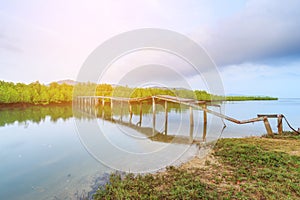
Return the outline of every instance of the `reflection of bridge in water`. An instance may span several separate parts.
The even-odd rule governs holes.
[[[238,124],[243,124],[263,121],[268,134],[273,135],[271,127],[267,118],[271,118],[278,117],[278,133],[282,134],[282,119],[283,115],[260,115],[256,118],[240,121],[222,114],[220,108],[220,113],[208,108],[211,106],[221,107],[217,104],[214,104],[210,101],[202,101],[165,95],[158,95],[149,97],[137,98],[109,97],[107,96],[77,96],[74,100],[74,104],[81,110],[85,112],[99,117],[95,108],[102,107],[102,113],[100,117],[104,119],[109,120],[124,126],[129,127],[145,135],[151,139],[164,142],[170,141],[180,143],[192,143],[206,140],[207,128],[207,113],[232,122]],[[168,103],[173,103],[186,106],[189,108],[189,123],[190,125],[189,136],[174,136],[168,135]],[[203,111],[203,131],[202,138],[193,138],[194,126],[194,121],[193,110],[195,109]],[[152,103],[152,128],[146,127],[142,127],[143,113],[143,103]],[[165,115],[164,120],[164,131],[160,132],[156,130],[156,111],[157,113],[156,104],[158,103],[163,103]],[[133,105],[137,105],[139,105],[139,121],[135,124],[132,123],[133,113]],[[120,120],[116,120],[112,117],[114,116],[113,109],[116,103],[120,104],[121,109],[120,112]],[[124,106],[128,106],[129,116],[129,121],[127,122],[122,121]],[[110,105],[110,118],[105,118],[104,114],[105,110],[105,105],[108,101]]]
[[[169,142],[181,144],[185,144],[198,143],[206,140],[207,126],[207,113],[204,109],[203,114],[203,131],[202,138],[194,138],[194,118],[193,109],[200,107],[206,109],[207,106],[216,106],[220,107],[219,105],[211,104],[211,102],[203,101],[199,101],[191,99],[179,98],[171,96],[163,95],[157,95],[159,96],[154,96],[142,98],[124,98],[118,97],[96,96],[78,96],[74,101],[76,106],[81,110],[89,114],[112,122],[123,126],[128,127],[148,137],[150,140],[162,142]],[[173,135],[168,135],[168,110],[169,104],[167,103],[183,104],[181,105],[189,106],[189,119],[190,125],[189,136]],[[150,102],[152,105],[152,127],[142,127],[143,113],[143,103],[149,105]],[[156,125],[157,103],[163,103],[164,107],[164,130],[161,132],[156,129]],[[137,123],[132,123],[133,115],[133,105],[136,105],[138,108],[138,113],[139,119]],[[119,104],[120,108],[119,114],[121,119],[114,119],[114,109],[115,104]],[[127,122],[123,121],[124,108],[128,108],[129,119]],[[110,107],[109,118],[105,114],[105,105],[109,103]],[[101,109],[101,114],[98,113],[99,106]]]

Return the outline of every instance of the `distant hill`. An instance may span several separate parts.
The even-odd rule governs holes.
[[[57,81],[58,84],[62,84],[73,85],[73,86],[77,84],[77,82],[73,80],[69,79],[65,79],[67,80],[63,80]]]

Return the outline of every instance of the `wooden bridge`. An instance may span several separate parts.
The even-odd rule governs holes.
[[[215,106],[219,107],[221,105],[215,104],[211,101],[202,101],[191,99],[177,97],[165,95],[157,95],[153,96],[138,98],[110,97],[111,96],[78,96],[74,98],[74,105],[79,107],[81,109],[96,107],[100,106],[104,108],[106,102],[110,102],[111,111],[113,112],[114,103],[121,103],[121,111],[126,103],[129,110],[129,124],[132,124],[133,111],[132,110],[132,104],[139,104],[139,121],[136,126],[141,126],[142,122],[142,107],[143,103],[152,103],[152,136],[154,136],[158,133],[155,128],[156,126],[156,102],[164,102],[165,118],[164,125],[164,129],[163,134],[167,135],[168,131],[168,102],[184,105],[189,107],[190,113],[190,138],[193,134],[194,127],[194,123],[193,110],[195,109],[203,111],[203,131],[202,140],[205,141],[206,140],[207,126],[207,113],[211,114],[225,120],[238,124],[244,124],[256,122],[263,121],[268,135],[274,136],[268,119],[269,118],[278,118],[278,133],[282,134],[283,130],[282,125],[282,121],[283,115],[267,115],[261,114],[254,118],[246,120],[238,120],[231,117],[225,115],[220,112],[214,111],[208,108],[211,106]],[[225,122],[223,127],[226,127]],[[113,113],[110,114],[113,116]],[[121,116],[122,119],[122,113]]]

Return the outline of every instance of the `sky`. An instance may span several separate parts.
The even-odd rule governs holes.
[[[226,94],[259,95],[281,97],[300,97],[300,13],[298,9],[300,5],[300,0],[233,0],[229,1],[207,0],[143,0],[130,0],[126,1],[116,0],[84,0],[50,0],[12,0],[8,1],[0,0],[0,80],[29,83],[37,80],[46,84],[53,81],[68,79],[76,80],[81,67],[90,54],[100,45],[112,37],[127,31],[143,28],[154,28],[167,29],[183,34],[195,41],[204,48],[216,65],[221,77],[224,89]],[[112,66],[111,72],[105,80],[112,83],[129,72],[130,64],[142,56],[137,54],[135,58],[126,58]],[[188,73],[186,64],[179,65],[179,73],[187,79],[194,89],[203,89],[203,79]],[[144,61],[152,57],[161,57],[165,54],[155,55],[143,52]],[[121,73],[118,67],[120,63],[128,67],[122,67],[129,70]],[[136,64],[143,65],[140,59]],[[136,73],[131,73],[130,77],[134,77]],[[168,65],[162,61],[161,65]],[[145,66],[150,63],[144,62]],[[174,60],[169,63],[174,64]]]

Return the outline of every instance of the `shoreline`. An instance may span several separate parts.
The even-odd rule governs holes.
[[[25,108],[33,106],[44,106],[42,107],[51,106],[63,106],[72,105],[73,103],[73,101],[69,101],[67,102],[53,102],[45,104],[43,103],[27,103],[23,102],[11,103],[0,103],[0,109],[3,108]],[[224,100],[215,100],[213,101],[220,102],[231,102],[248,101],[277,101],[280,99],[278,98],[267,99],[261,98],[257,99],[253,99],[249,98],[251,99],[244,99]]]
[[[54,103],[45,104],[41,104],[25,103],[0,103],[0,109],[4,109],[8,108],[6,109],[21,108],[35,107],[39,107],[56,106],[67,106],[72,105],[72,102],[64,102],[56,103],[52,102]]]
[[[197,199],[205,198],[210,199],[221,198],[238,199],[242,198],[261,199],[266,199],[275,198],[284,199],[288,197],[296,198],[300,197],[300,175],[298,172],[300,164],[300,135],[294,135],[292,132],[281,136],[276,134],[274,138],[264,136],[258,137],[228,138],[219,140],[211,153],[200,159],[196,156],[188,161],[178,166],[169,166],[163,171],[159,171],[153,174],[138,175],[128,174],[122,177],[116,173],[110,175],[110,184],[101,187],[94,195],[94,199],[119,198],[138,198],[142,197],[165,198],[171,199],[176,198],[188,198]],[[142,189],[140,185],[146,185]]]

